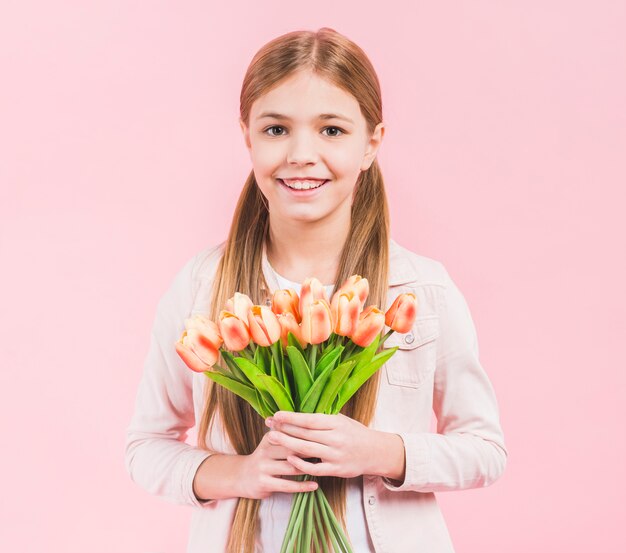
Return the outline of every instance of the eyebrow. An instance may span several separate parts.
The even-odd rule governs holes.
[[[347,117],[339,114],[323,113],[318,116],[318,119],[326,120],[329,119],[340,119],[348,122],[354,125],[354,121]],[[264,112],[257,117],[257,120],[265,118],[272,118],[284,120],[290,120],[290,118],[286,115],[274,112]]]

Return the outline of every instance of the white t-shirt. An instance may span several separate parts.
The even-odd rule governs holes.
[[[260,511],[260,517],[261,524],[260,533],[262,547],[256,553],[273,553],[280,550],[291,511],[291,506],[294,495],[290,493],[274,492],[269,498],[261,500]],[[355,553],[371,553],[375,552],[367,527],[363,504],[362,476],[347,479],[347,490],[346,513],[347,531]],[[293,288],[299,296],[301,289],[301,284],[286,279],[280,275],[272,268],[281,289]],[[329,300],[332,296],[334,285],[325,286]]]

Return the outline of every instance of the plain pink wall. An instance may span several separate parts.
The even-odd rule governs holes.
[[[131,415],[157,301],[183,263],[202,248],[225,238],[235,201],[251,166],[237,125],[240,85],[250,59],[262,44],[287,31],[331,26],[357,42],[368,53],[382,81],[386,135],[379,157],[388,188],[395,240],[420,253],[442,261],[465,295],[478,330],[481,358],[497,393],[510,460],[503,478],[489,488],[437,495],[458,552],[625,551],[623,527],[626,459],[624,439],[626,274],[624,244],[626,8],[621,1],[433,2],[319,2],[309,5],[286,2],[109,2],[11,2],[0,13],[0,216],[2,369],[0,373],[1,453],[0,550],[13,552],[96,553],[175,553],[184,551],[191,510],[161,501],[133,484],[124,470],[124,432]]]

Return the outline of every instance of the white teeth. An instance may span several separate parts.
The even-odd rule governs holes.
[[[305,190],[317,188],[325,183],[327,181],[295,181],[287,182],[283,180],[281,181],[289,187],[296,190]]]

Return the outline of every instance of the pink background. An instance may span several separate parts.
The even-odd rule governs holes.
[[[437,494],[458,552],[624,551],[626,539],[623,529],[626,456],[624,438],[626,272],[624,246],[626,7],[621,1],[431,2],[406,3],[318,2],[295,9],[293,2],[146,2],[110,1],[4,2],[0,19],[0,286],[2,481],[0,550],[13,552],[172,553],[184,551],[191,510],[158,500],[131,482],[124,468],[124,432],[131,415],[157,301],[183,263],[204,246],[224,240],[236,199],[251,166],[237,122],[240,86],[247,65],[260,45],[287,31],[331,26],[357,42],[368,53],[381,79],[387,130],[379,158],[388,188],[395,240],[419,253],[442,261],[465,295],[478,330],[481,358],[497,393],[510,458],[504,476],[490,488]]]

